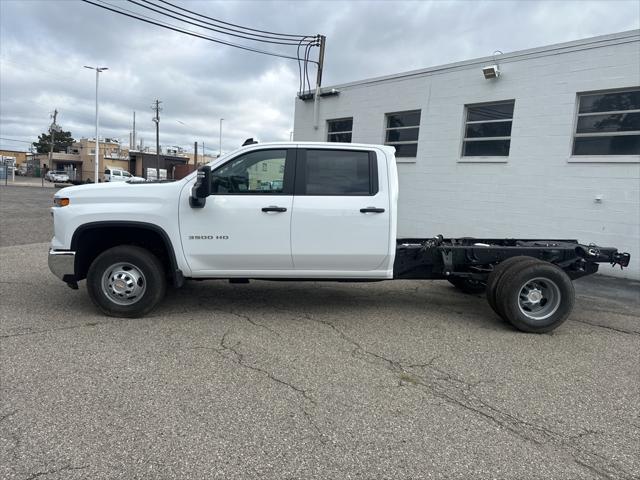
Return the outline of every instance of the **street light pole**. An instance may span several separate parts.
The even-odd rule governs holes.
[[[224,119],[222,118],[220,118],[219,137],[219,157],[221,156],[222,150],[222,123]]]
[[[97,67],[84,66],[84,68],[95,70],[96,74],[96,83],[95,106],[95,137],[94,178],[94,183],[98,183],[99,179],[99,116],[98,97],[99,77],[99,73],[109,69],[106,67]]]

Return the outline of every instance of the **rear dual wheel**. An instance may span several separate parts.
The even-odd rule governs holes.
[[[505,320],[521,331],[533,333],[544,333],[555,329],[567,319],[573,308],[575,301],[575,293],[571,280],[563,270],[553,264],[529,257],[514,257],[498,265],[488,280],[487,298],[493,309]]]

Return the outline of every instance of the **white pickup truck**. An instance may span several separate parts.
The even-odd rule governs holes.
[[[55,232],[49,253],[49,266],[52,272],[74,289],[85,278],[90,299],[107,315],[126,317],[145,316],[162,299],[168,284],[178,288],[188,279],[228,279],[241,284],[253,279],[339,281],[374,281],[398,279],[446,279],[465,292],[479,293],[486,289],[488,301],[496,312],[520,330],[539,333],[549,331],[561,324],[572,310],[574,299],[572,280],[597,271],[599,261],[627,267],[630,255],[610,248],[579,244],[576,240],[442,238],[396,238],[398,179],[393,147],[375,145],[321,143],[274,143],[249,145],[224,156],[179,181],[159,183],[105,183],[64,188],[55,194],[52,210]]]

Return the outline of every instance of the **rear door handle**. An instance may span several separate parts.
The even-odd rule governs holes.
[[[361,208],[360,211],[362,213],[381,213],[385,212],[385,208],[367,207],[365,208]]]
[[[269,207],[264,207],[261,209],[263,213],[264,212],[286,212],[287,210],[288,209],[284,207],[272,206],[267,206]]]

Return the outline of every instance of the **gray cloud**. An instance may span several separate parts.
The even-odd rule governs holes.
[[[196,139],[217,151],[218,118],[225,117],[223,150],[233,149],[250,135],[265,141],[287,139],[292,128],[294,98],[298,85],[297,62],[254,54],[175,33],[120,16],[77,1],[26,1],[0,0],[0,137],[31,141],[49,125],[49,112],[59,109],[59,123],[77,137],[92,136],[94,129],[94,73],[81,67],[87,64],[109,66],[110,70],[101,76],[101,134],[128,141],[132,112],[136,109],[138,132],[148,146],[154,143],[151,103],[155,97],[162,99],[161,144],[191,147]],[[328,85],[488,55],[497,49],[505,52],[614,32],[639,28],[640,8],[638,1],[555,1],[533,2],[508,1],[336,2],[219,2],[174,0],[192,10],[251,27],[290,33],[322,33],[328,36],[323,84]],[[0,140],[0,147],[25,148],[27,144]],[[140,8],[127,2],[110,0],[121,7],[143,12]],[[282,51],[282,46],[259,46],[262,49]],[[284,52],[294,54],[295,49],[285,47]],[[222,38],[222,34],[205,33]]]

